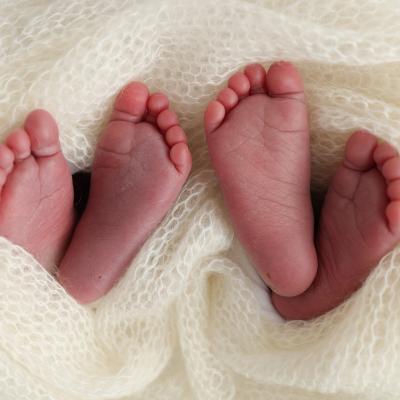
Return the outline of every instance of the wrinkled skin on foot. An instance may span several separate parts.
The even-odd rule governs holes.
[[[343,164],[336,172],[332,180],[323,205],[316,242],[319,258],[318,275],[310,288],[298,297],[286,298],[273,294],[273,302],[278,311],[287,319],[310,319],[330,310],[338,305],[360,287],[373,269],[384,255],[393,249],[400,239],[400,159],[395,149],[387,143],[379,144],[374,136],[365,132],[357,132],[352,135],[347,143]]]
[[[310,196],[310,171],[309,138],[305,100],[301,78],[291,63],[274,63],[267,72],[258,64],[248,66],[243,73],[237,73],[229,80],[228,85],[208,107],[205,114],[205,130],[210,155],[237,235],[264,281],[273,291],[272,300],[278,312],[286,319],[310,319],[325,313],[338,305],[360,287],[378,261],[397,244],[400,238],[400,160],[394,148],[386,143],[378,145],[376,138],[365,132],[357,132],[348,141],[344,162],[333,178],[321,212],[316,244],[313,239],[313,220]]]
[[[92,302],[108,292],[122,275],[145,241],[162,220],[176,199],[191,170],[191,156],[187,145],[185,133],[179,125],[177,115],[169,109],[168,97],[160,93],[150,95],[146,86],[138,82],[133,82],[124,88],[116,99],[113,115],[98,144],[92,171],[90,192],[87,206],[77,227],[72,241],[60,267],[59,279],[73,297],[82,303]]]
[[[60,262],[70,238],[75,222],[75,218],[73,206],[73,192],[71,175],[66,161],[61,152],[57,126],[50,114],[43,110],[36,110],[29,114],[22,128],[17,129],[9,134],[5,143],[0,145],[0,235],[5,237],[29,251],[44,266],[48,269],[52,269]]]
[[[313,240],[313,216],[310,195],[310,158],[308,121],[302,82],[297,72],[290,63],[277,63],[266,72],[261,65],[252,65],[246,68],[244,73],[237,73],[229,80],[228,85],[208,107],[205,114],[205,129],[209,151],[237,236],[253,261],[260,275],[270,288],[281,295],[292,296],[302,293],[310,286],[316,274],[317,258]]]

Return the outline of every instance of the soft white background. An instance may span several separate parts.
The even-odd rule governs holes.
[[[396,0],[264,0],[178,1],[0,0],[0,130],[2,134],[21,123],[27,112],[38,106],[52,111],[60,126],[63,149],[73,170],[90,168],[95,144],[107,119],[114,96],[122,86],[132,79],[144,81],[154,90],[167,92],[188,134],[195,159],[193,173],[176,205],[115,288],[93,307],[80,307],[63,290],[31,257],[4,240],[0,240],[0,396],[2,400],[30,399],[78,400],[189,399],[341,399],[398,399],[400,395],[400,288],[398,251],[388,256],[360,291],[336,311],[312,323],[283,323],[271,309],[268,296],[234,239],[207,156],[202,129],[202,110],[232,73],[251,61],[266,64],[282,59],[292,60],[303,73],[310,105],[313,159],[313,181],[316,188],[323,188],[342,154],[343,144],[350,131],[363,126],[398,146],[400,126],[400,2]]]

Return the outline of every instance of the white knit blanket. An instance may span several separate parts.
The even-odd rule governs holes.
[[[294,61],[304,75],[310,107],[313,159],[313,183],[323,188],[342,154],[343,144],[351,131],[362,126],[398,146],[400,142],[400,4],[398,0],[178,0],[174,1],[142,0],[0,0],[0,129],[4,138],[8,130],[20,124],[28,111],[40,106],[52,112],[59,123],[63,148],[73,170],[90,168],[94,147],[108,116],[114,96],[129,80],[140,80],[168,94],[188,134],[194,157],[194,169],[177,203],[131,265],[123,279],[108,295],[90,307],[79,306],[25,251],[0,238],[0,400],[40,399],[65,400],[204,399],[286,400],[295,399],[400,399],[400,254],[397,250],[387,256],[362,288],[342,306],[322,318],[306,323],[284,323],[270,306],[268,293],[249,265],[233,235],[209,161],[203,137],[202,116],[205,107],[234,71],[256,60],[267,66],[273,61],[283,59]]]

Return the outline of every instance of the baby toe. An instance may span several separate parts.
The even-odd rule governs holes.
[[[400,200],[400,178],[389,183],[387,189],[387,194],[390,200]]]
[[[400,235],[400,201],[393,201],[388,204],[388,205],[386,209],[386,215],[390,229],[393,234]]]
[[[188,175],[190,171],[191,165],[191,154],[188,147],[186,143],[180,143],[175,144],[171,147],[170,152],[170,158],[179,173],[183,175]]]
[[[211,101],[208,105],[204,115],[204,127],[206,134],[209,134],[216,130],[221,124],[224,119],[226,112],[224,105],[218,101]]]
[[[357,131],[349,138],[346,144],[345,153],[345,159],[344,163],[346,167],[359,171],[364,171],[374,166],[374,161],[373,157],[374,151],[377,145],[377,140],[375,136],[368,132],[364,131]]]
[[[31,155],[31,145],[29,136],[25,130],[19,128],[14,131],[7,137],[6,142],[7,145],[14,154],[15,160],[18,161],[25,159]]]
[[[15,157],[14,153],[9,147],[4,144],[0,144],[0,169],[1,169],[6,172],[7,175],[11,170],[12,170]]]
[[[0,170],[0,191],[5,184],[7,180],[7,175],[6,171],[5,171],[1,169]]]

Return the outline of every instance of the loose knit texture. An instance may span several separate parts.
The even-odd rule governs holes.
[[[366,128],[398,147],[400,143],[400,3],[396,0],[266,0],[174,1],[36,0],[0,1],[0,129],[3,139],[10,129],[21,124],[27,112],[37,107],[49,109],[59,123],[63,150],[73,170],[90,169],[96,142],[111,110],[111,104],[121,86],[132,80],[144,81],[153,90],[167,93],[188,135],[194,159],[193,172],[176,204],[140,252],[119,284],[105,297],[89,307],[79,306],[31,256],[4,239],[0,239],[0,399],[65,400],[208,399],[283,400],[300,399],[400,399],[400,255],[397,249],[385,257],[361,290],[336,310],[314,321],[284,323],[272,309],[268,295],[234,237],[207,154],[202,127],[203,110],[232,73],[250,62],[270,63],[282,59],[293,61],[304,76],[309,105],[312,136],[313,186],[323,190],[342,155],[344,142],[353,129]]]

